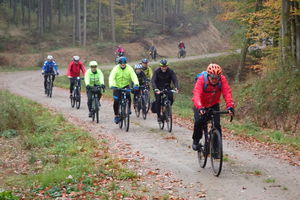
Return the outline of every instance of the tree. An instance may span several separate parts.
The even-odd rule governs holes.
[[[114,16],[115,18],[114,14],[115,16],[114,11],[114,0],[110,0],[109,2],[110,6],[110,10],[111,22],[111,29],[112,41],[114,45],[116,45],[115,30],[115,21]]]

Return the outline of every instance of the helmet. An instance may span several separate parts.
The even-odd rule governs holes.
[[[147,58],[144,58],[144,60],[143,58],[141,62],[147,64],[149,62]]]
[[[80,57],[78,56],[73,56],[73,60],[75,61],[79,61],[80,59]]]
[[[118,63],[121,64],[126,64],[127,62],[127,58],[125,57],[120,57]]]
[[[216,75],[220,76],[222,73],[222,68],[217,64],[209,64],[207,68],[207,73],[210,74]]]
[[[47,58],[47,60],[53,60],[53,56],[52,55],[48,55]]]
[[[89,64],[90,67],[94,66],[98,66],[98,63],[95,61],[90,61]]]
[[[134,67],[134,69],[142,69],[144,67],[140,64],[136,64]]]
[[[160,62],[160,66],[168,66],[168,61],[166,59],[162,59]]]

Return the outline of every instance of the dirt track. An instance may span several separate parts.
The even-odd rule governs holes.
[[[108,100],[102,101],[100,124],[92,123],[88,116],[85,94],[83,97],[82,107],[78,110],[71,108],[68,97],[69,93],[66,89],[54,88],[52,99],[48,98],[43,94],[42,81],[42,77],[39,71],[29,71],[27,72],[0,73],[0,84],[1,88],[7,89],[14,93],[31,99],[64,114],[68,118],[71,116],[76,117],[78,126],[88,123],[93,131],[103,134],[112,135],[125,144],[130,144],[133,151],[139,151],[145,158],[145,165],[154,169],[168,170],[177,178],[183,180],[183,183],[191,187],[178,189],[180,195],[189,199],[199,199],[193,195],[201,191],[206,191],[207,195],[202,199],[213,200],[237,200],[241,199],[246,200],[293,200],[300,199],[300,168],[289,165],[283,161],[260,155],[258,152],[250,152],[239,147],[239,145],[231,141],[224,141],[224,153],[229,155],[229,162],[224,163],[223,170],[219,178],[214,177],[211,171],[210,164],[204,169],[200,169],[198,165],[195,152],[190,149],[191,141],[191,131],[175,125],[173,129],[173,134],[177,140],[166,140],[162,138],[171,135],[164,131],[160,131],[156,122],[154,116],[150,115],[146,121],[138,118],[133,114],[129,132],[121,131],[112,121],[113,115],[112,102]],[[252,174],[256,170],[262,172],[262,176],[256,176]],[[274,179],[275,183],[267,183],[263,181],[269,178]]]

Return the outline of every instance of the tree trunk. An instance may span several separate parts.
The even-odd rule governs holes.
[[[31,0],[28,0],[28,15],[27,18],[28,16],[27,22],[28,20],[28,28],[31,29]]]
[[[43,0],[39,0],[38,3],[38,23],[39,35],[42,36],[44,32],[43,20],[44,16],[44,11],[43,13],[44,9],[43,9],[44,7],[43,2],[44,2]]]
[[[84,0],[84,8],[83,10],[84,14],[83,12],[84,17],[83,28],[83,46],[86,47],[86,35],[87,29],[86,31],[87,16],[87,4],[86,6],[87,0]]]
[[[112,40],[113,44],[116,45],[115,31],[115,27],[114,12],[114,0],[110,0],[109,2],[110,4],[110,8],[111,24]]]
[[[60,0],[57,0],[57,5],[58,19],[58,24],[61,24],[61,5],[62,7],[61,2]]]
[[[49,23],[49,30],[52,31],[52,0],[49,0],[48,6],[47,11],[48,9]]]
[[[161,16],[162,30],[165,31],[165,0],[161,0],[161,5],[162,3],[161,8]]]
[[[22,0],[21,3],[22,18],[22,25],[25,26],[25,2],[26,4],[25,0]]]
[[[283,69],[286,69],[287,67],[282,64],[285,63],[288,61],[289,56],[291,52],[291,32],[289,20],[290,14],[290,7],[289,0],[282,0],[281,19],[281,61]]]
[[[73,45],[75,45],[76,37],[76,10],[75,1],[77,0],[73,0],[72,5],[73,20],[73,38],[72,36],[73,41]]]
[[[98,25],[98,39],[102,41],[103,39],[102,31],[101,29],[102,19],[101,21],[102,17],[102,10],[101,12],[102,8],[102,4],[100,0],[99,0],[98,5],[98,21],[97,19]]]
[[[295,37],[296,43],[295,47],[296,49],[296,63],[299,70],[300,68],[300,16],[298,15],[296,15],[295,18],[295,35],[296,39]],[[299,8],[299,3],[297,2],[295,2],[295,9],[299,11],[300,7]]]
[[[18,26],[17,19],[17,0],[13,0],[13,16],[12,20],[15,25]]]

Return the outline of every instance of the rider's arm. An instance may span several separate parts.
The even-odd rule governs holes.
[[[47,63],[47,61],[45,61],[42,67],[42,71],[46,71]]]
[[[234,108],[234,103],[233,101],[231,89],[227,81],[225,76],[221,75],[221,89],[223,97],[226,103],[226,108]]]
[[[130,75],[131,79],[134,84],[134,86],[139,86],[139,81],[137,76],[132,67],[129,68],[130,72]]]
[[[84,66],[82,62],[80,65],[81,70],[83,74],[84,76],[86,72],[86,70]]]
[[[147,78],[151,79],[153,75],[153,73],[152,69],[148,66],[149,74],[148,72],[149,77]]]
[[[84,77],[85,84],[86,86],[90,85],[90,76],[89,69],[85,74],[85,79]]]
[[[104,77],[102,71],[99,69],[98,68],[99,72],[98,70],[99,74],[99,79],[100,85],[104,85]]]
[[[73,62],[72,62],[68,65],[67,72],[67,76],[70,77],[71,77],[71,69]]]
[[[56,72],[58,73],[58,67],[55,61],[53,61],[53,66]]]
[[[204,77],[205,76],[200,76],[202,77],[199,77],[194,87],[193,92],[193,96],[192,100],[196,109],[199,109],[203,107],[203,106],[201,98],[201,94],[203,93]]]
[[[156,82],[157,80],[158,68],[154,73],[151,80],[153,90],[154,89],[158,89],[157,86]]]
[[[109,78],[109,87],[111,88],[112,87],[116,87],[116,83],[115,78],[117,70],[117,66],[115,67],[114,67],[110,73]]]
[[[175,87],[175,88],[179,89],[179,86],[177,77],[174,71],[171,71],[171,75],[173,83]]]

